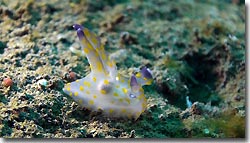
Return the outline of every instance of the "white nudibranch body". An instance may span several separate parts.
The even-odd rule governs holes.
[[[137,119],[141,113],[145,111],[147,105],[146,100],[142,86],[151,84],[153,79],[150,70],[145,67],[141,69],[142,70],[135,75],[132,75],[131,78],[127,78],[117,73],[115,62],[108,57],[105,52],[104,47],[101,43],[99,38],[93,33],[88,30],[88,29],[77,24],[73,25],[73,26],[76,31],[82,47],[82,51],[86,56],[89,62],[91,69],[90,74],[83,78],[70,83],[66,84],[63,91],[70,96],[80,105],[93,111],[102,110],[105,115],[113,117],[119,117],[132,118]]]

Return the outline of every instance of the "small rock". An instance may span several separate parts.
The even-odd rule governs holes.
[[[207,129],[204,129],[204,133],[207,134],[209,134],[210,133],[209,129],[205,128]]]
[[[236,95],[234,98],[234,100],[239,101],[243,99],[243,97],[239,95]]]
[[[45,79],[40,79],[37,83],[42,86],[45,87],[48,85],[48,81]]]
[[[203,106],[205,105],[198,103],[200,102],[195,102],[191,107],[190,111],[192,114],[201,115],[203,112],[202,106]]]
[[[72,79],[72,81],[76,80],[76,73],[71,71],[70,73],[69,71],[69,77],[71,81]]]
[[[11,78],[4,78],[2,83],[5,87],[9,87],[13,85],[13,82]]]

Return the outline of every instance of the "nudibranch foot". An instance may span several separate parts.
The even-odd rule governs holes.
[[[81,47],[81,52],[85,54],[87,58],[91,68],[91,72],[87,76],[83,78],[70,83],[66,84],[63,90],[66,94],[72,97],[80,106],[84,107],[93,111],[98,111],[102,110],[105,115],[109,117],[128,118],[132,118],[137,119],[145,110],[147,106],[146,100],[142,86],[151,84],[153,80],[152,73],[148,68],[144,67],[137,74],[133,75],[129,78],[127,78],[117,73],[115,62],[108,57],[104,49],[104,47],[101,43],[100,38],[86,28],[81,26],[75,23],[72,27],[76,30],[78,38],[79,38]]]

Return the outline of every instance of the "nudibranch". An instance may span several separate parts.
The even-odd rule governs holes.
[[[70,96],[81,106],[89,109],[93,111],[101,110],[105,115],[113,117],[132,118],[137,119],[141,113],[145,111],[147,105],[146,100],[142,86],[145,85],[150,85],[153,80],[151,72],[148,68],[144,67],[134,74],[129,78],[127,78],[118,73],[116,66],[115,61],[108,57],[104,49],[104,47],[101,43],[100,38],[86,28],[81,26],[77,24],[74,24],[73,27],[76,31],[79,39],[80,40],[81,50],[86,56],[90,65],[91,71],[87,76],[83,78],[70,83],[67,83],[63,89],[64,92]]]

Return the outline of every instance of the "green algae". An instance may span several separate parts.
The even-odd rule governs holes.
[[[9,136],[12,132],[12,126],[11,128],[12,124],[11,126],[12,123],[10,123],[6,120],[5,120],[1,122],[3,123],[2,124],[1,127],[2,125],[0,135],[3,136]]]
[[[245,127],[245,121],[244,117],[241,117],[237,115],[236,116],[232,114],[231,115],[227,113],[223,113],[219,117],[208,119],[201,120],[195,123],[193,123],[192,127],[194,132],[193,133],[193,137],[210,137],[214,138],[218,137],[223,138],[244,138],[245,136],[245,130],[244,125]],[[204,132],[202,131],[203,129],[208,132]]]

